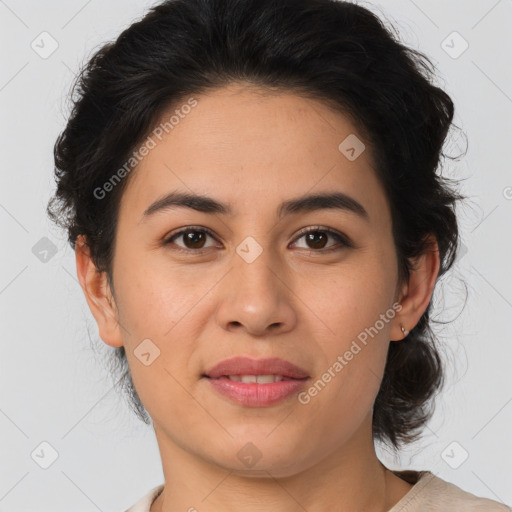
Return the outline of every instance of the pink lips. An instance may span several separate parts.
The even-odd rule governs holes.
[[[299,379],[309,377],[308,373],[301,368],[285,360],[279,358],[253,359],[246,357],[233,357],[222,361],[205,372],[206,376],[213,378],[218,378],[223,376],[236,375],[267,375],[272,374],[281,375],[288,378]]]
[[[305,370],[287,361],[277,358],[270,358],[257,360],[245,357],[237,357],[222,361],[211,368],[203,375],[216,391],[227,397],[233,401],[245,406],[260,407],[271,405],[280,401],[299,391],[304,385],[309,376]],[[241,375],[277,375],[284,379],[277,382],[267,383],[246,383],[232,380],[227,377]]]

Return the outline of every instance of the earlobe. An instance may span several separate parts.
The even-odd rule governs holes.
[[[399,314],[395,318],[395,324],[392,329],[391,339],[398,340],[404,339],[419,321],[429,304],[440,269],[440,262],[439,251],[437,241],[433,235],[428,235],[428,247],[423,254],[414,260],[413,265],[408,281],[404,286],[400,303],[402,307]]]
[[[99,272],[91,256],[89,248],[83,235],[79,235],[75,244],[75,254],[78,279],[89,307],[96,321],[101,339],[107,344],[113,347],[119,347],[123,346],[123,342],[120,330],[120,325],[118,319],[118,314],[114,298],[107,280],[106,272]]]

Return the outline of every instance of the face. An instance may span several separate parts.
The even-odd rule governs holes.
[[[179,449],[201,460],[248,475],[254,470],[266,469],[276,476],[287,476],[312,467],[322,459],[368,446],[371,441],[371,412],[384,369],[390,339],[402,339],[398,301],[401,297],[389,205],[375,173],[369,145],[361,153],[363,138],[347,118],[321,103],[285,92],[272,95],[234,85],[196,97],[197,105],[157,142],[132,173],[121,201],[113,267],[116,317],[123,328],[107,330],[106,322],[98,322],[102,339],[113,346],[124,345],[135,387],[153,421],[161,452]],[[302,369],[307,378],[271,384],[248,384],[205,377],[215,364],[237,356],[255,359],[280,358]],[[148,208],[170,193],[194,194],[222,204],[225,208],[175,205]],[[303,203],[291,208],[282,204],[309,196],[340,194],[337,200]],[[272,367],[258,374],[280,373]],[[246,455],[259,460],[252,466]],[[232,389],[231,396],[219,390]],[[262,386],[273,387],[267,394]]]

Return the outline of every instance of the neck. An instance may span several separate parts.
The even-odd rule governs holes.
[[[153,503],[150,512],[171,512],[177,510],[204,510],[206,506],[209,512],[263,512],[274,509],[284,512],[296,512],[298,508],[312,512],[319,512],[331,509],[343,512],[347,511],[386,512],[413,487],[385,468],[376,455],[373,442],[367,443],[368,437],[360,432],[345,446],[327,455],[315,464],[288,476],[278,476],[271,470],[266,470],[243,473],[235,469],[223,468],[182,449],[166,437],[155,424],[155,429],[162,459],[165,482],[164,490]]]

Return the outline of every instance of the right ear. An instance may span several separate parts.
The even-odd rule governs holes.
[[[123,346],[123,340],[121,334],[121,328],[118,319],[118,313],[114,298],[107,280],[107,276],[106,272],[99,272],[90,254],[90,250],[86,242],[86,237],[83,235],[78,235],[75,245],[75,253],[78,279],[85,296],[90,309],[97,323],[100,337],[107,345],[118,348]]]

